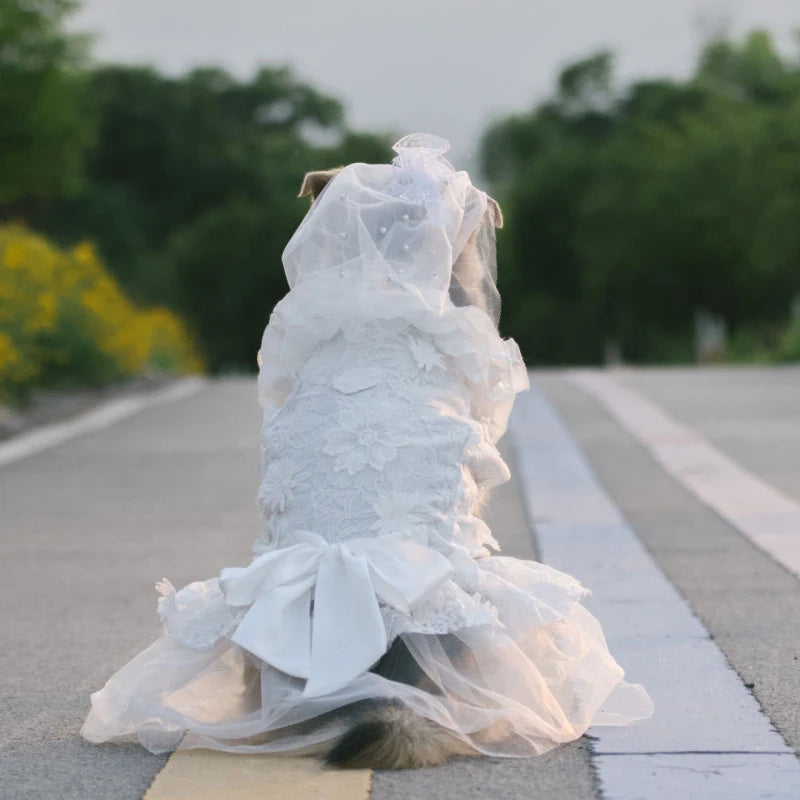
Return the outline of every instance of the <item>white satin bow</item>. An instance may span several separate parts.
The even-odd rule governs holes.
[[[387,636],[377,598],[402,611],[411,611],[452,573],[452,565],[443,555],[398,533],[372,538],[357,538],[330,544],[322,536],[306,531],[295,534],[296,544],[264,553],[244,568],[225,568],[220,574],[220,587],[231,606],[250,606],[230,639],[266,662],[291,675],[307,678],[304,696],[316,696],[337,690],[368,670],[387,650]],[[313,621],[310,609],[313,596]]]

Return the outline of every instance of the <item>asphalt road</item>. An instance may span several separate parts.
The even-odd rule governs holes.
[[[133,743],[91,746],[77,736],[92,690],[159,634],[153,583],[166,576],[177,586],[216,575],[222,566],[247,564],[258,523],[257,503],[259,411],[252,377],[212,381],[190,396],[139,411],[111,425],[0,466],[0,562],[4,567],[0,593],[0,799],[140,799],[168,759],[148,753]],[[793,764],[800,742],[800,580],[671,477],[601,404],[560,373],[534,373],[534,384],[560,417],[604,492],[625,518],[655,564],[689,606],[757,705]],[[616,377],[719,448],[735,462],[800,504],[800,368],[627,371]],[[546,798],[553,800],[655,796],[640,782],[619,791],[598,772],[593,739],[588,738],[530,760],[464,759],[430,770],[373,774],[370,797],[381,800],[424,798]],[[514,448],[528,446],[520,439],[504,444],[516,479],[497,491],[489,510],[489,522],[507,554],[530,559],[537,556],[536,520],[531,518],[530,492],[515,466]],[[704,797],[800,797],[800,770],[794,788],[791,764],[779,779],[767,772],[761,783],[744,781],[735,795],[715,794],[713,774]],[[710,680],[707,674],[685,674],[686,682]]]

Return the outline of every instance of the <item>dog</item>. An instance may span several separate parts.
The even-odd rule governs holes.
[[[329,725],[340,725],[343,718],[351,720],[346,731],[323,744],[309,749],[305,754],[322,756],[328,766],[339,768],[404,769],[438,765],[453,756],[473,756],[481,754],[459,736],[430,720],[415,713],[398,700],[375,699],[358,702],[292,727],[298,734]],[[482,286],[483,276],[479,254],[479,234],[476,230],[470,237],[453,265],[450,296],[455,305],[477,305],[488,311],[486,299],[495,289]],[[400,635],[393,641],[385,654],[369,670],[385,678],[436,694],[441,691],[416,662]],[[312,204],[343,167],[306,173],[298,197],[309,197]],[[457,636],[445,633],[437,638],[452,661],[467,667],[472,655]],[[244,680],[248,690],[258,692],[261,663],[255,658],[248,657],[245,665]],[[489,197],[490,220],[497,229],[503,226],[503,217],[498,203]],[[492,740],[508,735],[504,725],[498,722],[491,731],[482,731],[483,739]],[[479,505],[487,500],[489,490],[483,489]]]

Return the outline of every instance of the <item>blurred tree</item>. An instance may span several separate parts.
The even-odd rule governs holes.
[[[349,131],[340,102],[296,78],[288,68],[261,68],[247,81],[214,67],[198,68],[181,77],[168,77],[149,67],[111,65],[89,69],[84,61],[86,39],[63,33],[63,20],[77,5],[77,0],[0,0],[0,214],[22,219],[67,246],[89,237],[97,243],[100,254],[135,302],[169,304],[189,319],[213,369],[254,366],[261,330],[274,304],[287,291],[279,255],[309,205],[296,196],[305,171],[356,161],[386,161],[390,137]]]
[[[271,157],[275,164],[259,193],[250,197],[241,195],[213,207],[176,231],[169,239],[162,258],[173,272],[177,289],[171,301],[193,325],[212,370],[253,369],[263,330],[273,306],[288,290],[280,259],[284,247],[308,209],[308,198],[296,198],[305,171],[359,161],[386,161],[389,141],[373,135],[347,133],[337,146],[309,151],[300,164],[296,141],[286,140],[284,158],[280,157],[277,140]]]
[[[502,329],[516,338],[527,358],[533,362],[601,361],[604,347],[598,311],[587,295],[576,233],[579,222],[580,200],[592,182],[596,168],[595,153],[614,131],[614,95],[612,85],[612,54],[603,52],[564,68],[558,79],[556,96],[531,113],[499,121],[487,130],[481,142],[481,160],[484,173],[494,185],[495,194],[506,209],[507,224],[497,240],[500,253],[499,287],[504,300]]]
[[[701,54],[695,78],[696,83],[709,89],[713,92],[741,102],[767,103],[784,100],[793,90],[797,90],[797,75],[792,66],[786,63],[775,49],[770,35],[765,31],[752,31],[740,44],[726,40],[712,41]]]
[[[500,239],[501,291],[505,289],[504,328],[519,341],[527,357],[533,362],[600,361],[606,351],[620,349],[628,361],[691,359],[694,315],[700,307],[723,318],[734,334],[755,329],[776,339],[787,317],[789,299],[800,290],[800,71],[797,63],[781,58],[764,32],[755,32],[739,43],[715,40],[701,54],[695,76],[687,82],[655,80],[639,82],[621,92],[614,92],[610,57],[605,52],[567,67],[559,77],[555,97],[527,115],[518,115],[491,125],[482,141],[482,163],[500,199],[505,202],[509,224]]]
[[[253,366],[262,328],[273,305],[286,290],[280,259],[282,249],[307,208],[307,200],[296,199],[304,171],[354,160],[385,159],[389,149],[387,138],[348,131],[340,103],[295,79],[287,68],[261,69],[249,80],[240,80],[217,68],[196,69],[182,77],[167,77],[147,67],[109,66],[94,70],[88,82],[99,122],[96,144],[87,156],[85,188],[77,195],[57,199],[35,220],[35,224],[68,245],[78,236],[91,236],[119,279],[139,302],[170,304],[192,322],[212,368]]]
[[[75,188],[80,178],[81,155],[90,141],[93,128],[85,100],[83,64],[86,45],[86,38],[63,33],[61,25],[64,18],[77,7],[75,0],[0,0],[0,218],[22,215],[40,199],[62,194]]]
[[[94,70],[88,82],[99,122],[96,144],[87,158],[87,185],[82,194],[55,202],[37,221],[50,232],[67,241],[81,231],[92,235],[120,278],[137,294],[153,299],[167,291],[169,279],[161,264],[156,275],[150,265],[173,231],[211,209],[237,197],[257,198],[264,193],[264,187],[294,169],[295,177],[306,154],[313,151],[300,136],[305,125],[334,128],[341,126],[342,112],[339,103],[294,80],[287,69],[261,69],[250,81],[240,82],[220,69],[199,68],[180,78],[169,78],[147,67],[108,66]]]
[[[558,77],[558,100],[564,112],[573,115],[585,115],[594,111],[602,113],[609,111],[615,99],[612,86],[613,54],[609,51],[602,51],[590,57],[567,66]]]
[[[176,232],[170,241],[164,257],[171,265],[180,291],[175,304],[193,327],[212,370],[235,369],[253,369],[262,333],[274,303],[286,292],[286,283],[280,267],[279,255],[285,243],[285,232],[297,222],[297,212],[291,200],[273,205],[268,216],[262,204],[242,198],[213,208]]]

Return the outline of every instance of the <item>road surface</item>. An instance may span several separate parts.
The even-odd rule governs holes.
[[[153,583],[165,576],[176,585],[216,575],[221,566],[247,563],[257,526],[258,440],[260,416],[253,377],[178,384],[0,444],[0,642],[0,799],[155,800],[309,797],[385,800],[503,798],[563,800],[693,798],[800,798],[800,413],[800,367],[532,372],[532,390],[519,396],[503,448],[515,477],[492,498],[488,519],[506,554],[543,560],[578,576],[593,593],[588,605],[605,626],[610,646],[632,681],[644,682],[656,702],[654,719],[626,729],[591,729],[585,738],[533,760],[461,759],[436,768],[413,771],[340,773],[322,770],[307,760],[230,756],[197,751],[169,757],[150,755],[134,743],[91,746],[77,736],[91,691],[159,634]]]

